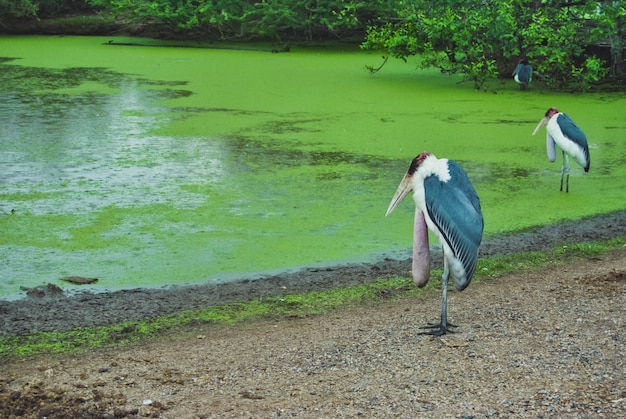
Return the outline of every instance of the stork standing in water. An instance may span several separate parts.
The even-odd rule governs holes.
[[[442,306],[440,323],[425,327],[432,330],[422,333],[440,336],[448,332],[453,325],[447,321],[447,288],[449,276],[452,276],[457,290],[462,291],[469,285],[476,267],[478,256],[478,250],[482,237],[484,223],[479,198],[464,170],[454,161],[446,159],[439,159],[425,151],[413,159],[388,208],[386,215],[390,214],[412,190],[416,208],[415,214],[412,271],[413,279],[418,287],[424,287],[430,278],[430,252],[428,238],[428,228],[437,236],[443,248],[444,266],[442,278]]]
[[[566,192],[569,192],[569,178],[570,168],[569,157],[570,155],[583,167],[585,172],[588,172],[590,167],[590,158],[587,140],[585,135],[582,131],[567,114],[560,112],[555,107],[551,107],[546,113],[533,132],[533,136],[538,132],[541,127],[545,125],[547,133],[546,140],[547,155],[550,162],[556,161],[556,153],[555,144],[561,148],[563,158],[561,176],[560,190],[563,191],[563,178],[566,177]]]

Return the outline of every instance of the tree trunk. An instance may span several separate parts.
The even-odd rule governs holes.
[[[624,49],[624,43],[620,35],[611,37],[611,74],[617,78],[622,78],[624,75],[625,65],[623,53]]]

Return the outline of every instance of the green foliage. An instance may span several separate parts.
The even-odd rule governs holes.
[[[203,2],[191,0],[166,0],[144,1],[139,2],[131,0],[87,0],[88,3],[103,10],[103,13],[109,13],[119,19],[138,24],[159,24],[167,27],[171,30],[177,31],[202,28],[210,24],[226,25],[239,3],[222,1],[211,1]]]
[[[486,80],[498,77],[501,72],[509,70],[509,58],[519,51],[514,34],[516,22],[510,11],[510,3],[506,1],[473,2],[469,1],[418,1],[409,3],[397,13],[400,23],[390,23],[368,29],[363,48],[382,50],[394,57],[405,59],[411,55],[422,54],[422,66],[434,66],[447,73],[460,73],[473,82],[476,88],[480,88]]]
[[[170,30],[190,36],[205,37],[212,37],[216,34],[223,39],[242,39],[261,38],[279,40],[290,38],[313,40],[317,38],[342,37],[355,31],[364,30],[367,21],[377,14],[389,14],[395,2],[381,0],[367,3],[354,0],[264,0],[260,1],[232,0],[156,0],[139,2],[131,0],[86,0],[89,4],[128,22],[132,23],[168,26]]]
[[[608,73],[606,63],[596,57],[585,56],[585,47],[597,39],[599,32],[590,32],[585,29],[593,20],[585,16],[595,16],[592,10],[584,9],[574,10],[563,8],[543,8],[537,10],[533,15],[533,21],[520,33],[526,41],[529,59],[536,64],[536,71],[547,86],[559,89],[564,89],[573,84],[581,90],[590,88],[592,84],[601,81]]]
[[[576,2],[571,4],[553,1],[538,2],[527,0],[487,0],[480,2],[457,0],[438,1],[434,0],[414,0],[399,3],[403,5],[389,22],[369,27],[362,48],[380,50],[393,57],[404,59],[412,55],[420,54],[423,58],[420,65],[436,67],[447,73],[460,73],[478,89],[489,79],[509,77],[519,58],[528,57],[535,68],[536,77],[548,87],[563,89],[574,86],[583,91],[603,81],[609,73],[606,61],[585,52],[587,47],[597,41],[609,38],[618,46],[614,51],[623,51],[623,37],[626,12],[620,2]],[[614,59],[623,63],[621,56]]]
[[[38,8],[37,16],[40,18],[51,18],[68,14],[75,15],[84,12],[90,12],[84,0],[37,0]]]
[[[352,1],[346,2],[340,1],[293,0],[289,1],[281,0],[266,0],[255,3],[253,8],[241,18],[248,28],[262,37],[281,37],[281,35],[292,33],[297,36],[310,40],[325,33],[337,34],[345,30],[354,28],[359,24],[356,15],[358,11],[358,5]]]
[[[0,19],[14,18],[21,19],[46,18],[58,16],[58,15],[72,13],[72,14],[79,13],[87,8],[84,0],[0,0]]]
[[[626,47],[626,4],[622,1],[610,1],[598,1],[599,13],[594,13],[590,15],[594,21],[594,25],[590,31],[590,35],[596,40],[603,41],[608,41],[610,48],[610,76],[619,79],[623,79],[626,68],[626,63],[624,59],[624,51]]]
[[[571,71],[571,76],[579,86],[580,90],[588,90],[595,84],[603,80],[609,73],[609,69],[606,67],[605,62],[595,57],[587,57],[584,63],[578,67],[572,64]]]
[[[2,19],[11,18],[33,18],[37,16],[38,7],[38,3],[31,0],[0,0],[0,24]]]

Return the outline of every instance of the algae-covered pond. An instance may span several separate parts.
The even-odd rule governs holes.
[[[380,64],[380,56],[348,46],[294,48],[288,53],[274,54],[264,45],[238,49],[158,47],[156,41],[138,40],[147,46],[113,45],[130,41],[116,37],[0,37],[0,299],[13,299],[25,294],[19,289],[52,282],[71,292],[79,287],[58,280],[67,275],[97,277],[100,281],[86,289],[95,291],[220,281],[307,266],[375,260],[386,255],[402,254],[411,246],[414,205],[409,200],[386,219],[383,214],[412,157],[424,150],[461,162],[481,197],[486,236],[625,208],[626,150],[626,98],[621,94],[554,94],[538,88],[521,93],[512,82],[489,85],[489,92],[475,91],[470,84],[432,70],[416,70],[415,62],[390,61],[381,72],[372,75],[363,67]],[[569,195],[558,191],[561,164],[546,161],[544,135],[529,136],[550,105],[568,113],[584,129],[590,142],[591,169],[588,174],[573,165]]]

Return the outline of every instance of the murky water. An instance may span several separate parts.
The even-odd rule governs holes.
[[[410,247],[414,204],[408,201],[386,219],[384,212],[411,159],[423,149],[461,162],[481,195],[487,235],[624,208],[626,169],[626,98],[617,94],[556,94],[539,91],[520,92],[513,83],[492,85],[496,93],[475,92],[469,84],[433,71],[415,70],[415,63],[389,62],[382,72],[371,76],[363,67],[380,63],[380,57],[350,48],[295,48],[291,53],[273,54],[259,46],[257,50],[113,46],[98,37],[0,37],[0,188],[0,299],[17,298],[21,286],[30,287],[51,282],[71,291],[79,287],[57,280],[66,274],[101,278],[93,290],[219,281],[269,271],[340,262],[371,260]],[[588,134],[592,159],[590,174],[573,167],[569,194],[559,193],[560,157],[554,165],[546,161],[544,135],[530,136],[535,125],[550,105],[569,113]]]

